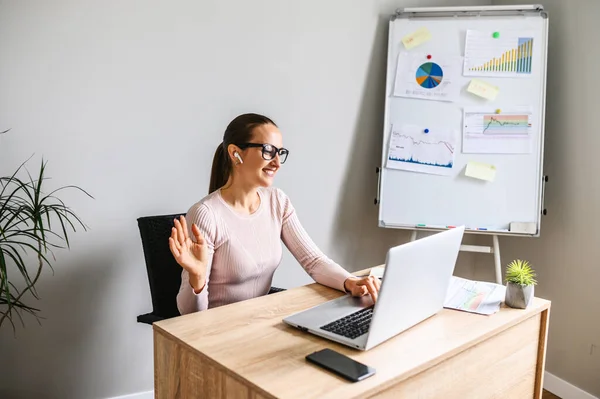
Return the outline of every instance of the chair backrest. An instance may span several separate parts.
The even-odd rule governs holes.
[[[170,215],[162,215],[141,217],[137,219],[140,233],[152,300],[153,314],[162,318],[178,317],[180,314],[177,308],[176,298],[181,282],[181,266],[178,265],[169,249],[168,239],[171,233],[171,229],[174,225],[173,220],[183,214],[174,214]]]

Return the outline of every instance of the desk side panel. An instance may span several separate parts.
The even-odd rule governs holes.
[[[369,397],[374,398],[390,398],[417,397],[421,399],[436,398],[454,399],[475,398],[534,398],[536,375],[539,370],[538,366],[541,324],[541,313],[530,318],[451,358],[384,391]]]
[[[271,398],[262,395],[249,386],[227,374],[226,370],[212,362],[193,350],[162,333],[154,331],[154,390],[156,399],[178,399],[197,398],[234,399],[266,399]]]
[[[550,312],[550,308],[549,308],[541,313],[540,328],[540,335],[538,349],[538,360],[536,374],[535,392],[534,399],[542,399],[543,393],[543,381],[545,368],[547,343],[549,323]]]

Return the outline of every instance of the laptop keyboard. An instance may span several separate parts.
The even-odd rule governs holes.
[[[365,308],[320,327],[321,329],[352,339],[354,339],[368,332],[373,312],[373,306]]]

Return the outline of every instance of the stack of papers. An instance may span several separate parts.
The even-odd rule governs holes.
[[[506,287],[502,285],[488,282],[474,281],[452,276],[443,307],[480,314],[489,315],[497,312],[505,298],[505,293]]]

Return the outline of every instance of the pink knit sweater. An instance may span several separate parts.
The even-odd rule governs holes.
[[[199,294],[195,294],[189,283],[188,271],[182,270],[182,281],[176,301],[181,315],[216,307],[268,294],[274,273],[282,259],[282,241],[300,264],[316,282],[339,290],[344,291],[344,282],[351,274],[323,254],[304,230],[288,197],[279,188],[259,188],[260,206],[252,215],[243,215],[235,211],[223,199],[219,190],[213,192],[191,207],[186,216],[190,237],[192,223],[196,223],[207,242],[209,256],[207,284]]]

